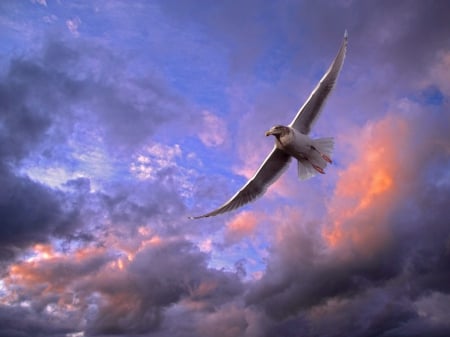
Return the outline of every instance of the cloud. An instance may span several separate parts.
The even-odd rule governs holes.
[[[71,34],[75,37],[79,37],[80,35],[79,30],[78,30],[81,24],[81,20],[78,16],[74,17],[74,18],[66,20],[66,25]]]
[[[450,51],[440,53],[438,57],[438,62],[436,62],[430,70],[429,69],[430,74],[422,85],[425,87],[434,85],[438,87],[439,90],[443,92],[444,95],[448,97],[450,94],[450,86],[447,80],[449,75],[450,70]]]
[[[46,0],[31,0],[32,3],[34,3],[47,7],[47,3]]]
[[[4,170],[0,179],[3,187],[0,193],[0,214],[3,220],[3,224],[0,229],[1,239],[0,238],[1,259],[9,259],[15,255],[17,249],[22,249],[35,242],[47,242],[50,236],[64,236],[73,231],[79,226],[79,210],[75,209],[71,203],[62,193],[56,192],[45,186],[34,182],[27,178],[15,176]]]
[[[136,161],[132,163],[130,168],[131,172],[135,173],[139,178],[144,180],[147,179],[153,180],[157,179],[159,175],[159,171],[166,169],[170,169],[170,167],[176,166],[176,158],[181,156],[182,152],[180,147],[177,143],[173,147],[162,144],[153,144],[146,147],[142,154],[137,155]]]
[[[1,135],[0,155],[2,162],[21,159],[25,155],[42,139],[44,134],[51,124],[51,115],[47,115],[42,111],[31,108],[27,103],[27,96],[30,83],[27,83],[26,77],[34,77],[38,82],[42,77],[41,69],[27,62],[15,61],[11,65],[7,76],[2,79],[3,84],[0,88],[1,103],[3,112],[1,118],[3,131]]]
[[[57,21],[58,21],[58,17],[56,15],[52,14],[51,15],[47,15],[42,18],[43,21],[48,24],[51,24]]]
[[[140,252],[129,266],[127,274],[118,275],[112,284],[109,279],[98,278],[93,290],[99,291],[105,298],[105,304],[99,308],[99,312],[90,329],[97,333],[123,333],[127,332],[140,333],[152,330],[158,327],[162,318],[161,309],[179,301],[181,297],[187,295],[189,285],[194,286],[197,279],[202,273],[201,269],[204,259],[200,254],[190,254],[191,247],[184,242],[157,245]],[[153,267],[148,268],[149,264]]]
[[[208,111],[202,111],[203,119],[203,125],[199,134],[198,135],[200,139],[206,146],[210,147],[214,147],[222,145],[226,139],[228,135],[226,125],[224,120]]]
[[[31,308],[15,307],[0,305],[0,334],[4,336],[35,336],[41,334],[61,337],[65,336],[70,330],[70,325],[66,320],[52,317],[45,312],[39,313],[34,312]],[[51,325],[47,324],[50,320],[53,321]]]
[[[170,93],[170,99],[160,99],[165,93],[164,85],[150,78],[130,78],[123,72],[114,70],[118,58],[110,51],[99,44],[94,48],[77,48],[90,42],[79,40],[72,43],[50,37],[45,44],[30,56],[13,57],[0,78],[0,92],[2,113],[0,117],[0,168],[4,187],[0,196],[0,211],[5,223],[2,227],[1,258],[9,260],[34,243],[43,243],[55,238],[66,240],[77,238],[98,219],[100,228],[102,223],[101,217],[105,215],[113,221],[138,222],[131,227],[136,228],[158,212],[174,212],[173,205],[179,210],[185,210],[177,191],[189,188],[169,180],[159,183],[149,182],[150,191],[140,195],[141,201],[132,200],[133,191],[120,185],[112,187],[107,193],[89,194],[104,188],[101,184],[112,179],[117,172],[117,158],[131,160],[132,154],[156,132],[160,122],[164,124],[177,109],[167,108],[178,106],[177,99]],[[169,177],[173,172],[162,162],[159,177]],[[180,175],[186,184],[188,172],[182,171]],[[120,82],[112,81],[111,76],[118,76]],[[89,188],[82,184],[78,187],[80,181],[87,182]],[[161,115],[154,120],[149,116]],[[67,179],[74,179],[66,185]],[[145,208],[144,201],[150,201]],[[129,169],[125,163],[125,173]],[[86,179],[77,178],[91,176]]]
[[[236,275],[207,268],[205,255],[186,240],[158,240],[150,242],[134,256],[130,259],[122,260],[115,247],[101,248],[83,248],[72,252],[71,256],[59,255],[54,252],[39,253],[40,258],[12,265],[4,285],[10,292],[9,303],[27,303],[30,312],[43,312],[46,317],[65,318],[69,331],[86,331],[88,335],[134,333],[141,333],[158,330],[161,325],[164,310],[177,303],[186,308],[196,306],[207,312],[225,303],[242,292],[242,285]],[[5,322],[4,329],[12,328],[17,320]],[[27,326],[17,330],[27,334]],[[35,317],[36,324],[41,325],[39,318]]]
[[[245,332],[247,328],[248,324],[241,308],[229,306],[219,311],[207,315],[205,320],[199,325],[198,332],[201,336],[217,336],[217,335],[229,337],[235,337],[242,336]]]
[[[54,122],[55,116],[49,108],[54,100],[43,86],[41,81],[46,81],[47,77],[46,71],[38,65],[22,60],[16,60],[11,62],[9,69],[1,80],[0,91],[2,113],[0,117],[0,123],[2,130],[0,138],[0,168],[3,188],[0,194],[0,212],[4,221],[2,228],[1,251],[1,259],[9,259],[15,256],[17,249],[21,249],[34,242],[46,242],[50,236],[59,236],[66,235],[77,227],[79,221],[78,212],[64,194],[53,190],[48,187],[15,172],[17,165],[32,153],[41,150],[46,141]],[[35,108],[32,103],[36,100],[43,99],[41,108]],[[55,133],[53,137],[58,138],[62,135]],[[54,78],[54,82],[58,82],[58,78]]]
[[[344,1],[326,4],[308,3],[296,3],[290,14],[297,20],[286,20],[286,26],[289,30],[291,39],[301,38],[301,32],[293,29],[298,20],[304,20],[307,24],[309,37],[315,40],[322,41],[321,47],[332,52],[335,35],[347,28],[353,48],[349,50],[348,59],[357,62],[355,57],[369,57],[373,65],[392,65],[392,70],[396,76],[401,76],[402,84],[407,79],[420,78],[420,73],[432,63],[439,52],[446,49],[445,41],[449,28],[442,13],[448,9],[448,4],[443,1],[438,1],[431,6],[426,6],[420,1],[406,2],[402,1],[394,3],[387,1],[379,3],[353,3],[349,4]],[[314,20],[318,17],[329,21],[329,26],[325,27],[320,24],[321,20]],[[320,46],[308,46],[312,51],[311,55],[316,55],[315,51]],[[418,41],[426,44],[428,48],[420,48]],[[380,49],[374,52],[373,44],[379,45]],[[372,42],[368,46],[367,41]]]
[[[391,205],[397,205],[395,192],[397,188],[396,184],[401,184],[408,170],[402,167],[402,157],[401,153],[406,146],[411,135],[407,122],[399,118],[390,116],[385,119],[373,125],[369,123],[363,132],[359,132],[351,135],[359,159],[340,173],[336,185],[334,194],[329,203],[328,211],[332,228],[325,231],[325,236],[329,245],[334,246],[341,245],[351,245],[352,249],[356,249],[361,254],[369,254],[380,249],[389,239],[386,227],[388,223],[389,215],[392,211]],[[371,218],[375,221],[373,225]]]
[[[224,243],[227,245],[233,244],[253,234],[257,226],[259,217],[253,212],[243,211],[238,214],[229,221],[226,225],[224,236]]]
[[[22,136],[34,143],[35,128],[48,128],[52,122],[59,123],[52,130],[61,138],[75,135],[95,137],[98,143],[103,139],[105,143],[119,149],[142,145],[161,125],[173,120],[189,118],[189,108],[156,77],[149,73],[138,77],[132,77],[122,70],[120,57],[100,43],[94,44],[85,40],[78,40],[71,43],[53,38],[49,40],[32,58],[19,58],[13,59],[3,80],[6,85],[2,87],[3,104],[12,118],[8,123],[13,123],[15,118],[25,123],[29,130],[17,124],[18,132],[27,132]],[[62,114],[66,118],[56,118]],[[72,127],[76,121],[77,128]],[[28,121],[23,118],[33,118]],[[12,149],[15,154],[18,149]],[[8,130],[15,125],[8,126]]]
[[[403,323],[415,318],[417,315],[409,302],[401,299],[392,289],[371,289],[356,296],[350,300],[345,298],[329,300],[323,305],[316,307],[308,313],[308,318],[311,324],[311,334],[338,336],[347,336],[380,335],[384,334],[389,335],[389,331],[396,328]],[[365,308],[370,302],[371,310],[361,311],[361,308]]]

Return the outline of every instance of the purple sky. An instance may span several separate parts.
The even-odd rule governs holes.
[[[0,10],[0,336],[17,337],[145,336],[168,337],[351,337],[450,336],[450,26],[448,1],[255,1],[128,1],[2,0]],[[336,146],[328,173],[300,182],[294,164],[260,199],[230,214],[194,221],[187,216],[203,214],[224,203],[254,173],[273,146],[273,138],[263,135],[273,124],[288,124],[328,67],[339,48],[346,28],[349,35],[348,53],[338,83],[311,135],[315,137],[335,136]]]

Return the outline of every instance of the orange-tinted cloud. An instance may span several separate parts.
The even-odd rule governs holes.
[[[45,291],[61,291],[66,288],[73,279],[80,278],[88,274],[109,260],[106,249],[94,247],[81,248],[69,255],[64,255],[57,252],[49,245],[35,245],[34,250],[37,254],[28,261],[20,262],[16,264],[12,264],[9,269],[9,276],[5,280],[6,287],[23,286],[30,288],[39,287],[44,287]]]
[[[402,180],[402,171],[404,166],[402,152],[409,135],[408,123],[399,117],[389,116],[378,122],[365,126],[363,130],[355,133],[350,138],[356,155],[354,160],[347,168],[340,172],[334,193],[328,205],[328,227],[323,231],[323,235],[328,245],[334,248],[349,246],[361,253],[369,254],[383,246],[384,242],[389,239],[389,230],[386,225],[386,219],[390,212],[394,203],[398,182]]]

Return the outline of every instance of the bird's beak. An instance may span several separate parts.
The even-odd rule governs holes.
[[[267,131],[266,131],[265,135],[266,137],[272,135],[273,134],[273,130],[271,129]]]

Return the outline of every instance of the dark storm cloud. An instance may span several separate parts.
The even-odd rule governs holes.
[[[264,278],[250,289],[247,299],[248,305],[256,305],[264,308],[268,315],[276,319],[283,319],[294,315],[303,310],[307,310],[325,302],[327,299],[351,296],[368,287],[376,286],[395,276],[399,273],[397,269],[400,265],[393,247],[386,247],[384,251],[375,254],[369,258],[355,256],[350,261],[340,262],[339,257],[326,259],[321,258],[321,239],[318,233],[314,234],[301,229],[298,222],[289,226],[283,227],[283,231],[287,236],[273,252]],[[312,227],[318,224],[308,224],[305,226]]]
[[[0,194],[0,211],[2,219],[0,241],[2,251],[1,258],[9,258],[15,255],[17,249],[25,247],[34,242],[46,242],[49,235],[59,235],[66,234],[72,230],[77,222],[77,211],[66,207],[63,203],[64,195],[25,177],[16,175],[14,169],[18,162],[32,152],[37,150],[41,144],[45,142],[48,133],[54,122],[55,114],[52,108],[55,102],[52,95],[44,85],[48,80],[52,78],[59,83],[58,76],[49,76],[43,68],[29,61],[17,60],[11,62],[9,70],[0,85],[0,124],[2,131],[0,135],[0,164],[2,187]],[[33,105],[39,101],[43,104]]]
[[[43,94],[42,82],[46,77],[42,69],[29,62],[13,61],[7,74],[0,83],[0,126],[2,131],[0,135],[0,158],[1,182],[2,188],[0,192],[0,216],[2,220],[0,231],[1,259],[8,259],[14,256],[18,249],[23,248],[34,242],[46,242],[49,235],[59,235],[69,232],[77,222],[77,216],[76,211],[65,209],[61,199],[62,195],[45,186],[13,173],[14,167],[18,162],[39,146],[52,124],[52,116],[47,110],[52,102],[47,101],[44,96],[44,105],[38,108],[33,107],[33,101]]]
[[[0,192],[0,218],[2,219],[0,230],[0,239],[1,259],[8,259],[14,256],[18,249],[24,248],[30,244],[38,242],[46,242],[50,236],[62,236],[66,235],[76,228],[78,224],[78,210],[72,208],[69,203],[65,203],[65,199],[64,195],[38,183],[32,181],[28,178],[15,176],[5,170],[1,175],[0,180],[2,188]]]
[[[21,159],[35,144],[42,140],[45,132],[51,124],[51,118],[47,113],[41,109],[33,109],[27,103],[29,91],[33,90],[32,85],[25,80],[20,79],[22,73],[27,73],[34,77],[40,77],[40,69],[28,63],[13,62],[10,68],[9,75],[2,79],[0,86],[0,107],[1,111],[0,120],[2,131],[0,134],[0,154],[1,164],[4,165],[5,161]]]
[[[298,336],[299,326],[302,326],[302,336],[333,336],[338,337],[350,336],[354,337],[379,336],[383,336],[388,332],[400,326],[411,319],[418,316],[410,302],[403,299],[396,294],[384,289],[381,291],[375,288],[354,296],[332,300],[321,306],[317,307],[309,312],[301,315],[294,316],[283,321],[271,322],[265,336]],[[360,309],[370,307],[370,310],[362,310]]]
[[[105,334],[143,333],[153,331],[159,328],[164,317],[164,309],[184,299],[201,304],[208,311],[227,302],[241,293],[243,289],[238,277],[234,274],[208,269],[206,265],[207,257],[189,242],[180,240],[158,243],[145,249],[139,253],[123,273],[114,275],[102,274],[98,277],[79,284],[79,291],[98,292],[104,296],[104,304],[100,306],[98,313],[92,321],[88,329],[92,335]]]
[[[13,273],[19,282],[10,285],[20,297],[20,301],[27,305],[20,309],[9,310],[5,307],[0,307],[1,331],[16,336],[59,335],[57,331],[72,332],[83,330],[89,336],[145,334],[158,331],[165,319],[165,313],[171,306],[176,305],[189,316],[192,314],[192,322],[199,324],[198,312],[212,313],[242,294],[244,288],[237,274],[208,268],[206,254],[202,253],[190,242],[180,239],[163,239],[147,246],[138,253],[131,262],[125,263],[123,269],[115,269],[110,265],[120,256],[111,248],[86,248],[71,256],[59,255],[47,260],[17,263]],[[52,326],[44,325],[58,305],[65,305],[72,308],[57,319]],[[177,321],[176,326],[184,325],[184,322]],[[15,315],[20,312],[20,318]],[[196,333],[191,330],[191,335]]]

